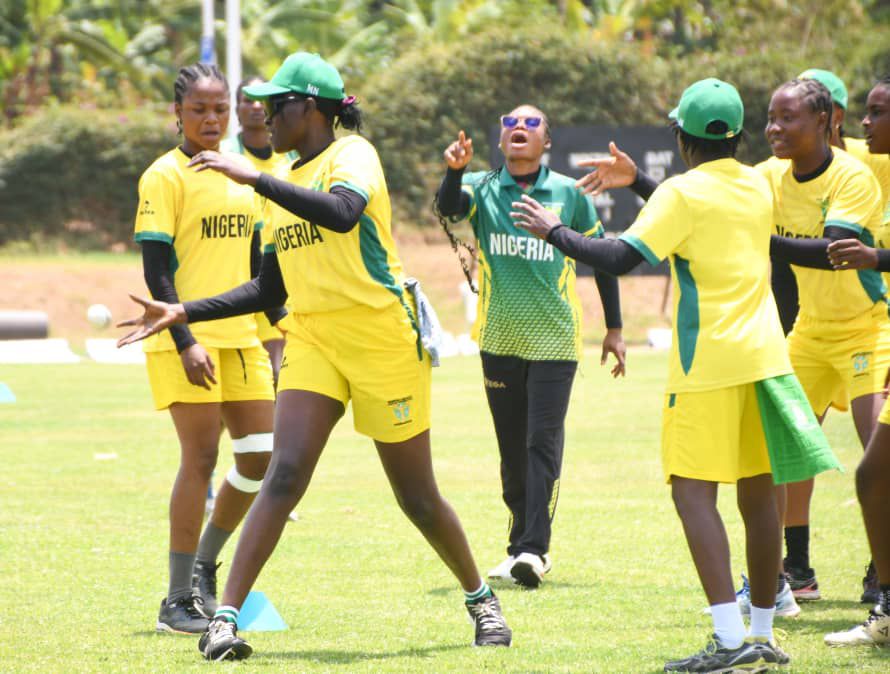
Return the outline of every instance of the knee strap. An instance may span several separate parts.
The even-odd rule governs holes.
[[[273,448],[273,433],[269,433],[262,433],[250,434],[243,437],[232,440],[233,448],[233,452],[237,454],[241,453],[272,452]]]
[[[225,478],[233,488],[246,493],[254,494],[258,492],[262,486],[263,480],[252,480],[241,475],[237,470],[236,466],[233,466]]]

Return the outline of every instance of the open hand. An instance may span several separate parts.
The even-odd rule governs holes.
[[[168,304],[164,302],[142,298],[131,294],[130,298],[145,309],[142,316],[117,323],[116,327],[134,326],[137,328],[117,341],[117,348],[141,340],[151,335],[158,333],[174,324],[187,322],[187,318],[182,304]]]
[[[620,328],[607,329],[607,334],[603,341],[602,345],[601,366],[606,364],[609,352],[614,355],[617,361],[610,372],[614,378],[625,375],[626,371],[626,347],[623,341],[622,332]]]
[[[828,257],[834,268],[839,270],[860,269],[873,269],[877,267],[878,260],[876,250],[855,239],[844,239],[831,242],[828,247]]]
[[[465,133],[462,129],[458,134],[458,139],[449,145],[444,152],[444,156],[447,166],[454,170],[464,169],[469,163],[473,156],[473,148],[471,138],[466,137]]]
[[[579,162],[579,166],[586,167],[593,167],[592,171],[581,178],[574,184],[585,194],[596,196],[609,189],[630,186],[635,181],[637,174],[637,168],[630,156],[620,150],[614,142],[609,142],[610,158],[592,159]]]
[[[214,151],[204,150],[195,155],[189,162],[188,167],[195,167],[196,172],[211,169],[221,173],[237,183],[254,186],[258,179],[260,172],[252,167]]]

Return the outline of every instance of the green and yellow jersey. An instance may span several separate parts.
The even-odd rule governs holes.
[[[159,157],[142,175],[139,182],[139,203],[135,226],[135,241],[162,241],[173,247],[172,267],[174,284],[180,301],[194,300],[215,295],[231,289],[249,280],[251,243],[254,231],[263,227],[260,199],[249,185],[239,185],[213,169],[199,172],[187,166],[190,159],[179,147]],[[224,348],[241,348],[258,345],[254,316],[244,315],[189,326],[196,340],[203,345]],[[145,351],[173,350],[175,346],[168,330],[144,340]],[[234,155],[238,161],[247,161]]]
[[[586,236],[603,237],[603,230],[591,198],[582,194],[574,185],[574,180],[542,166],[534,185],[522,190],[505,168],[496,173],[476,172],[463,175],[463,190],[470,196],[469,219],[478,243],[479,283],[480,298],[474,330],[481,350],[493,354],[517,357],[529,360],[579,360],[581,355],[581,307],[575,290],[575,262],[553,246],[515,225],[510,215],[512,202],[527,194],[558,215],[564,224]]]
[[[871,169],[881,188],[881,202],[883,206],[882,221],[875,238],[876,246],[882,248],[890,248],[890,155],[884,154],[870,154],[865,139],[844,138],[847,152],[858,159]],[[890,288],[890,273],[884,272],[882,276],[885,284]]]
[[[632,225],[620,238],[639,252],[651,265],[670,258],[673,289],[673,332],[667,388],[669,393],[715,390],[792,373],[783,333],[769,281],[769,253],[773,206],[768,183],[754,169],[728,158],[705,163],[665,181],[656,189]]]
[[[861,162],[842,150],[833,147],[834,158],[827,169],[815,178],[800,182],[793,175],[791,161],[772,158],[754,167],[768,179],[773,196],[774,210],[774,233],[781,236],[799,238],[822,238],[827,225],[849,230],[851,238],[857,238],[872,247],[881,221],[880,188],[875,177]],[[885,301],[885,287],[879,273],[873,270],[843,271],[818,270],[791,265],[799,287],[800,313],[814,319],[828,321],[842,321],[851,319],[872,310],[876,302]]]
[[[288,307],[298,314],[330,312],[362,305],[380,309],[402,299],[403,269],[391,231],[391,209],[388,191],[379,158],[373,146],[361,136],[350,135],[335,140],[322,152],[302,165],[277,173],[276,177],[305,188],[328,192],[334,187],[341,186],[360,194],[367,203],[356,227],[345,233],[338,233],[304,220],[269,200],[266,207],[268,231],[264,232],[265,252],[275,251],[288,295]]]

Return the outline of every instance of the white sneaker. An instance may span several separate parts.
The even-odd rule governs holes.
[[[552,560],[548,552],[541,556],[543,557],[543,569],[545,574],[549,573],[552,568]]]
[[[515,561],[515,556],[508,556],[507,558],[488,572],[488,577],[491,579],[513,580],[513,576],[511,574],[511,570]]]
[[[533,553],[524,552],[517,556],[511,569],[511,574],[517,584],[531,588],[536,588],[541,584],[544,574],[546,573],[544,561],[541,556]]]
[[[775,616],[780,617],[796,617],[802,612],[795,599],[794,595],[789,583],[786,581],[781,592],[777,593],[775,608]],[[741,614],[745,616],[750,615],[751,609],[750,589],[749,582],[746,576],[742,575],[743,584],[736,594],[736,598]],[[712,613],[710,607],[703,609],[703,613],[708,614]]]
[[[867,645],[873,646],[890,644],[890,616],[883,614],[879,605],[870,611],[870,615],[864,623],[846,631],[831,633],[824,637],[825,644],[829,646],[844,646]]]

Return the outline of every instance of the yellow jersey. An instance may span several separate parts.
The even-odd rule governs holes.
[[[866,165],[875,176],[880,186],[883,209],[882,221],[886,225],[890,220],[890,154],[873,154],[869,152],[867,144],[864,139],[845,138],[846,151]]]
[[[239,154],[247,158],[256,169],[267,174],[274,175],[280,165],[291,163],[299,158],[297,152],[279,153],[272,152],[270,157],[264,159],[252,153],[244,146],[241,133],[236,136],[227,138],[220,143],[220,151],[229,152]]]
[[[707,162],[665,181],[654,192],[631,227],[619,237],[654,265],[669,257],[673,288],[673,332],[667,388],[668,393],[705,391],[758,381],[792,372],[776,305],[769,284],[769,251],[772,222],[772,200],[768,183],[754,169],[729,158]]]
[[[856,238],[873,247],[881,219],[880,188],[875,177],[861,162],[842,150],[832,147],[834,157],[826,170],[814,178],[799,182],[793,175],[791,161],[772,158],[754,167],[766,177],[772,190],[774,207],[773,217],[774,233],[784,237],[803,238],[823,238],[825,227],[832,226],[849,230],[851,238]],[[791,265],[798,284],[800,313],[814,319],[825,321],[846,321],[871,311],[876,302],[886,302],[886,289],[879,273],[873,270],[832,271],[807,268]]]
[[[161,156],[144,172],[139,181],[139,203],[135,226],[135,241],[161,241],[172,245],[174,284],[180,301],[200,299],[224,292],[250,280],[250,264],[251,242],[254,231],[263,227],[260,199],[251,186],[238,184],[212,169],[199,172],[187,166],[190,159],[179,147]],[[241,348],[259,345],[256,323],[252,315],[243,315],[189,326],[196,340],[203,345],[224,348]],[[168,330],[144,340],[144,350],[149,351],[174,350],[175,346]],[[230,155],[238,161],[247,161],[239,156]]]
[[[300,187],[328,192],[335,186],[341,186],[360,194],[367,203],[357,225],[349,232],[339,233],[305,220],[268,200],[266,209],[268,230],[264,232],[264,252],[274,251],[277,255],[288,298],[288,306],[297,314],[337,311],[361,305],[382,308],[402,298],[403,269],[391,231],[391,205],[383,172],[376,149],[365,139],[355,134],[336,139],[322,152],[303,164],[277,173],[277,177]]]

